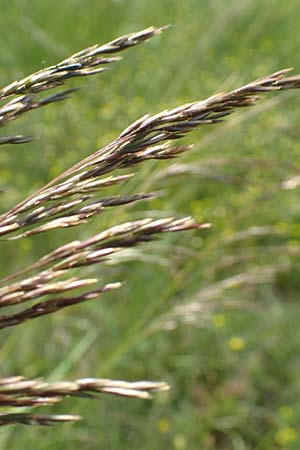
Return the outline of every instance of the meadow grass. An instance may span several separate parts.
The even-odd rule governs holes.
[[[42,376],[49,380],[80,378],[87,375],[131,379],[153,378],[167,381],[175,387],[151,403],[105,398],[95,401],[79,400],[55,409],[57,413],[67,412],[84,415],[84,422],[45,430],[34,427],[6,428],[0,436],[1,448],[73,448],[76,444],[88,448],[108,448],[241,449],[298,448],[300,403],[298,399],[299,375],[299,220],[298,193],[288,181],[299,174],[299,97],[296,93],[280,94],[275,93],[247,111],[240,111],[223,124],[197,132],[185,143],[197,143],[194,150],[172,164],[151,162],[139,167],[138,174],[126,186],[121,195],[132,195],[138,191],[161,190],[165,194],[144,204],[113,210],[96,218],[89,226],[68,231],[68,239],[84,239],[108,226],[149,215],[173,214],[192,215],[200,222],[213,222],[213,229],[187,236],[165,236],[163,240],[136,250],[129,249],[104,267],[89,270],[87,275],[108,283],[116,279],[126,280],[125,287],[93,304],[82,305],[1,333],[0,361],[2,375],[21,373],[28,377]],[[128,124],[149,111],[153,113],[245,84],[253,79],[292,65],[299,72],[297,10],[297,1],[291,0],[285,4],[250,1],[151,1],[103,2],[67,0],[55,10],[45,2],[18,2],[6,6],[0,20],[5,42],[1,49],[1,86],[39,69],[42,63],[47,66],[94,42],[105,42],[119,35],[151,25],[176,24],[161,37],[133,51],[109,73],[85,82],[84,91],[74,95],[65,103],[34,112],[10,125],[11,134],[37,135],[39,139],[23,146],[1,148],[1,185],[7,189],[1,197],[3,211],[97,148],[113,140]],[[65,233],[55,231],[20,242],[20,246],[3,243],[1,251],[1,273],[5,275],[21,268],[66,241]],[[111,195],[119,195],[119,187],[111,187]],[[17,25],[19,33],[10,33]]]

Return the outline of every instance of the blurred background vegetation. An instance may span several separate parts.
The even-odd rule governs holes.
[[[138,169],[138,175],[123,187],[123,193],[163,190],[164,196],[137,206],[113,209],[96,218],[89,226],[65,232],[59,231],[13,244],[1,242],[0,270],[3,275],[17,270],[61,243],[78,237],[83,238],[107,226],[138,217],[191,214],[199,221],[213,222],[211,230],[169,236],[114,259],[114,264],[101,265],[91,271],[105,281],[127,280],[123,289],[100,299],[1,333],[0,360],[1,376],[20,374],[54,380],[89,376],[131,379],[163,379],[175,386],[167,395],[160,395],[152,402],[105,397],[95,401],[70,399],[55,411],[83,414],[84,422],[48,428],[18,426],[0,429],[0,449],[89,449],[260,450],[300,448],[300,290],[299,257],[300,213],[299,188],[285,182],[299,174],[300,154],[300,92],[269,94],[255,108],[237,113],[220,125],[203,128],[186,140],[195,143],[195,150],[174,162],[146,164]],[[227,90],[291,65],[300,72],[299,0],[184,0],[66,0],[59,2],[32,0],[1,1],[0,81],[2,85],[56,62],[93,43],[104,43],[120,35],[154,25],[175,24],[172,28],[150,42],[124,53],[124,59],[104,75],[72,83],[83,87],[70,100],[29,114],[9,126],[11,133],[33,134],[38,137],[33,143],[17,146],[1,146],[0,185],[7,189],[1,196],[1,210],[6,209],[67,167],[111,140],[125,127],[140,116]]]

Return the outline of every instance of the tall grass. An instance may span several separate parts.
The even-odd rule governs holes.
[[[126,168],[151,159],[170,159],[191,148],[187,146],[174,147],[172,143],[200,126],[219,123],[236,109],[252,106],[262,93],[287,89],[296,89],[300,87],[300,76],[286,76],[290,69],[286,69],[255,81],[231,92],[219,94],[202,101],[193,102],[152,116],[146,115],[125,129],[116,140],[81,161],[57,177],[37,192],[1,216],[0,236],[28,228],[31,230],[16,235],[13,239],[25,238],[57,228],[68,228],[86,223],[95,215],[109,207],[146,199],[148,195],[143,194],[127,197],[94,198],[107,185],[123,182],[128,177],[101,177],[120,168]],[[210,224],[199,225],[188,217],[183,219],[145,219],[114,226],[84,241],[74,241],[57,248],[27,268],[2,280],[3,286],[0,291],[0,308],[11,308],[46,296],[46,300],[41,301],[26,309],[13,313],[0,316],[0,328],[12,327],[23,323],[27,320],[54,313],[64,308],[96,298],[99,294],[121,287],[120,283],[111,283],[91,291],[65,297],[66,292],[84,288],[99,281],[98,279],[82,279],[70,276],[73,269],[100,263],[110,255],[123,249],[150,241],[158,234],[193,229],[208,228]],[[117,58],[103,58],[98,55],[114,53],[137,44],[160,33],[162,29],[152,27],[146,30],[121,37],[103,46],[95,45],[76,54],[58,64],[29,76],[18,82],[12,83],[0,91],[0,99],[17,96],[1,109],[1,125],[3,126],[23,113],[40,106],[66,98],[66,93],[56,94],[41,101],[36,101],[34,95],[39,92],[61,86],[67,78],[101,73],[103,69],[94,69],[99,65],[115,62]],[[95,391],[147,398],[144,391],[165,389],[168,385],[150,382],[131,385],[97,381],[86,382],[79,379],[78,383],[46,385],[34,380],[13,377],[1,380],[1,406],[19,407],[52,404],[62,395],[72,395],[73,393]],[[3,413],[1,417],[1,425],[19,422],[30,424],[49,424],[59,421],[58,416],[50,417]],[[2,139],[2,143],[26,143],[28,138],[11,137]],[[76,420],[77,416],[62,416],[61,421]],[[30,92],[32,96],[17,97],[25,92]],[[18,282],[7,283],[16,278],[21,278]],[[29,278],[24,278],[25,274],[34,272]]]
[[[100,372],[100,375],[104,373],[109,375],[110,371],[109,367],[113,367],[117,357],[120,361],[120,355],[126,355],[127,348],[134,348],[136,342],[139,342],[143,336],[149,335],[154,330],[158,330],[162,328],[168,328],[175,329],[176,327],[180,327],[180,322],[183,318],[184,322],[187,317],[187,323],[191,324],[190,319],[192,318],[195,324],[201,324],[204,319],[205,323],[205,311],[206,305],[203,299],[208,298],[219,297],[224,295],[225,301],[229,296],[229,300],[234,303],[237,298],[239,301],[238,305],[241,305],[240,291],[239,288],[243,286],[250,290],[249,295],[255,298],[257,295],[253,289],[260,285],[264,288],[267,285],[273,285],[278,278],[276,274],[284,274],[286,270],[291,270],[291,265],[283,263],[277,264],[274,257],[273,257],[274,265],[269,267],[264,267],[255,271],[251,271],[251,262],[248,267],[250,270],[247,270],[246,265],[242,262],[245,261],[252,261],[252,264],[257,262],[257,255],[255,255],[255,251],[252,252],[251,248],[247,248],[245,252],[245,244],[247,245],[251,239],[262,239],[266,238],[275,240],[277,235],[280,240],[283,232],[272,226],[265,227],[262,222],[262,226],[257,226],[256,231],[250,229],[245,231],[243,235],[235,235],[233,231],[223,236],[222,234],[220,237],[223,241],[219,251],[220,258],[213,259],[215,255],[211,254],[211,260],[209,257],[210,250],[216,252],[217,248],[212,245],[212,241],[210,238],[207,242],[208,247],[205,253],[206,263],[207,269],[205,273],[205,277],[206,282],[202,283],[204,285],[202,289],[195,293],[192,289],[190,290],[191,294],[190,298],[185,299],[188,307],[191,299],[192,300],[191,307],[182,308],[181,311],[176,309],[175,316],[171,315],[171,323],[169,319],[169,315],[165,316],[167,320],[154,325],[150,324],[149,328],[146,319],[151,317],[151,308],[155,308],[155,302],[147,307],[137,322],[132,324],[131,329],[125,330],[124,339],[120,340],[120,346],[116,348],[116,354],[109,355],[109,350],[108,352],[105,363]],[[211,159],[209,159],[209,155],[206,151],[206,158],[202,162],[202,167],[194,163],[189,165],[173,164],[170,169],[166,169],[159,174],[157,170],[148,179],[145,177],[142,184],[142,195],[145,196],[144,191],[148,191],[150,185],[151,189],[155,188],[156,183],[158,179],[160,184],[173,184],[173,180],[169,178],[169,174],[181,173],[181,176],[189,175],[189,188],[195,191],[196,189],[196,176],[200,176],[207,180],[216,180],[216,182],[221,182],[225,190],[229,191],[230,186],[240,185],[243,189],[244,184],[240,184],[242,179],[245,184],[250,182],[250,176],[245,178],[244,179],[243,164],[247,166],[251,171],[251,175],[255,173],[252,169],[255,163],[250,157],[248,158],[241,155],[242,151],[238,157],[232,157],[232,164],[228,158],[225,162],[220,159],[218,160],[214,159],[215,154],[213,152]],[[33,233],[41,226],[45,225],[44,217],[45,211],[42,210],[40,216],[35,214],[33,216],[33,222],[36,218],[36,223],[30,223],[30,216],[28,222],[24,221],[25,226],[15,230],[19,233],[19,232],[25,236],[29,236],[28,231],[30,233],[33,229]],[[176,291],[176,285],[180,287],[180,279],[174,279],[174,286],[163,287],[162,293],[163,295],[156,299],[163,305],[163,299],[173,295],[179,298],[178,303],[182,303],[181,295],[180,291]],[[218,142],[217,138],[223,134],[223,137],[225,131],[236,122],[237,124],[243,117],[250,117],[253,113],[248,112],[245,116],[241,114],[237,116],[236,120],[231,120],[228,127],[222,125],[216,128],[217,131],[211,133],[211,142]],[[120,185],[116,184],[114,192],[118,194],[118,190],[122,187],[123,192],[126,192],[126,196],[134,196],[134,188],[132,192],[127,192],[132,189],[128,185],[135,187],[135,183],[137,186],[139,182],[134,182],[134,178],[126,180],[120,181]],[[178,204],[176,209],[187,212],[187,205],[184,204],[184,198],[189,198],[186,187],[186,183],[184,183],[178,198]],[[259,205],[266,205],[267,198],[272,199],[274,192],[278,193],[277,187],[275,186],[268,192],[257,192],[257,200],[260,202]],[[177,261],[178,267],[181,269],[176,272],[181,273],[182,278],[185,279],[185,284],[187,288],[193,278],[191,270],[191,265],[187,265],[184,271],[180,268],[180,263]],[[266,262],[272,255],[276,255],[279,247],[269,245],[264,251],[269,254],[260,253],[261,259],[259,262],[263,265],[265,260]],[[175,261],[180,255],[182,262],[182,266],[188,262],[188,255],[184,253],[185,249],[177,243],[175,249],[175,256],[174,254]],[[121,252],[120,257],[129,259],[137,257],[142,258],[142,251],[128,248],[126,252]],[[142,247],[145,253],[145,259],[149,258],[149,262],[154,257],[157,244],[155,242],[149,246]],[[133,218],[137,218],[137,212],[128,213],[125,215],[120,207],[116,207],[115,210],[120,212],[114,213],[111,209],[111,214],[116,218],[116,214],[120,214],[123,221],[129,221],[131,213]],[[62,209],[62,210],[50,209],[50,215],[52,212],[61,214],[62,211],[63,211],[64,215],[60,215],[58,219],[64,219],[67,215],[64,211],[68,212],[68,207],[75,207],[78,205],[70,203],[66,205],[66,210]],[[213,282],[210,290],[210,286],[206,286],[208,281],[214,279],[214,273],[217,273],[219,277],[225,281],[218,284],[214,287]],[[283,242],[283,251],[288,258],[296,249],[292,247],[292,242],[285,246]],[[277,102],[271,101],[262,103],[260,108],[257,110],[276,106]],[[213,209],[210,212],[206,210],[206,220],[211,220],[215,222],[214,218],[215,214],[219,209],[214,213]],[[290,179],[291,175],[286,171],[282,171],[280,178],[282,183],[284,183],[286,179]],[[109,202],[107,205],[107,198],[104,202],[100,202],[97,206],[99,206],[97,213],[99,212],[100,208],[104,209],[109,206]],[[81,232],[85,235],[84,240],[89,236],[90,232],[86,231],[86,233],[82,227],[75,231],[77,233]],[[108,222],[110,214],[106,214],[101,217],[102,225]],[[114,195],[114,197],[111,201],[111,206],[113,206],[113,201],[117,202],[125,197],[123,194],[121,198],[117,195]],[[119,280],[120,274],[122,280],[126,277],[127,273],[115,274],[114,275],[115,269],[113,269],[112,274],[114,279],[117,274]],[[239,214],[236,215],[237,226],[242,225],[242,220]],[[91,304],[89,308],[83,306],[88,315],[88,308],[92,311],[96,312],[98,307],[93,308]],[[221,223],[217,223],[213,233],[215,235],[219,235],[218,230]],[[196,203],[193,208],[197,212],[196,215],[200,216],[200,221],[203,221],[202,214],[198,212]],[[156,261],[162,266],[167,262],[157,257]],[[214,302],[207,302],[208,309],[216,307]],[[122,314],[122,308],[120,308],[120,315],[121,317],[126,314],[126,310],[124,306]],[[60,324],[62,325],[64,319],[68,318],[69,315],[61,315],[61,320]],[[193,238],[193,246],[196,242],[196,249],[200,242],[197,239]],[[153,199],[155,205],[160,205],[160,199]],[[111,262],[116,261],[118,257],[118,253],[116,252]],[[144,169],[140,164],[139,169],[144,174],[148,169]],[[241,276],[231,277],[232,272],[235,273],[240,273]],[[220,208],[221,199],[216,202],[216,207]],[[149,203],[146,204],[144,213],[146,216]],[[148,374],[155,373],[155,366],[153,373],[149,365]],[[99,219],[93,221],[94,227],[98,224]],[[196,250],[193,254],[193,258],[197,257],[200,262],[200,256],[196,257]],[[256,203],[249,199],[249,210],[251,204]],[[256,216],[253,222],[249,223],[259,223]],[[134,272],[137,268],[130,263],[129,267],[133,267]],[[257,301],[251,305],[257,309]],[[236,298],[234,291],[232,291],[233,287],[237,289]],[[91,332],[92,330],[93,318],[89,316],[92,320],[90,321],[91,325]],[[74,310],[74,315],[69,317],[76,317],[76,307]],[[132,377],[131,373],[127,370],[127,376]],[[19,241],[22,246],[22,242],[28,242],[28,240],[22,240]],[[133,336],[135,328],[136,332],[134,339],[129,335]],[[143,365],[148,366],[148,362],[145,360]],[[25,216],[22,212],[22,218],[27,217],[27,211]],[[103,282],[105,277],[101,276],[101,283]],[[164,374],[160,374],[159,378],[164,378]],[[206,361],[207,367],[210,367],[210,363]],[[236,153],[237,146],[233,146],[233,147]],[[290,170],[292,173],[294,169],[290,166]],[[57,315],[55,320],[59,320],[59,315]],[[262,123],[266,126],[265,118]],[[264,72],[264,70],[260,69],[260,74]],[[240,214],[246,212],[241,209]],[[36,375],[30,368],[32,375]],[[16,373],[15,369],[9,373]],[[121,175],[117,174],[116,177],[123,176],[123,174]],[[87,372],[83,369],[84,376]],[[185,100],[181,96],[180,101]],[[209,142],[206,138],[203,142]],[[187,156],[187,160],[193,156]],[[226,256],[223,246],[226,248]],[[244,273],[241,273],[243,269],[246,269]],[[130,307],[134,307],[134,303],[132,303]],[[126,321],[123,323],[130,323],[130,321]],[[250,131],[247,137],[251,136]],[[198,314],[196,319],[195,311]],[[10,331],[16,330],[13,327]],[[202,149],[205,144],[201,144]],[[146,323],[146,328],[142,326]],[[87,340],[92,339],[87,336]],[[187,254],[190,250],[186,249]],[[157,309],[158,302],[156,302],[156,307]],[[283,187],[286,185],[282,184],[280,185]],[[229,292],[229,294],[224,294],[225,292]],[[216,324],[218,318],[216,315]],[[240,169],[235,170],[238,166]],[[75,195],[79,194],[78,190]],[[208,148],[212,149],[212,145]],[[90,202],[88,198],[86,202]],[[267,219],[266,217],[265,223],[267,223]],[[42,232],[46,231],[46,227]],[[130,277],[134,276],[130,273]],[[185,293],[189,293],[188,289]],[[177,177],[172,179],[177,180]],[[209,183],[206,187],[209,188]],[[55,226],[55,221],[52,225]],[[97,233],[100,231],[97,228]],[[90,277],[91,272],[88,272]],[[94,273],[91,277],[94,278]],[[167,288],[170,291],[167,293]],[[130,310],[127,314],[130,315]],[[77,354],[80,354],[79,349]],[[25,370],[28,374],[28,369]],[[240,142],[239,144],[239,151],[240,149]],[[196,286],[194,280],[194,287]],[[263,116],[266,117],[267,113]],[[152,253],[150,252],[153,247]],[[200,192],[198,195],[202,195]],[[261,199],[259,196],[261,193]],[[172,210],[172,216],[174,213]],[[205,267],[203,263],[202,267]],[[174,316],[176,319],[174,322]],[[17,372],[20,372],[19,368]],[[74,219],[75,214],[73,214]],[[97,323],[95,319],[95,324]],[[76,284],[75,279],[74,282]],[[122,323],[121,326],[122,331]],[[57,379],[56,375],[55,379]],[[148,356],[149,358],[149,351]]]

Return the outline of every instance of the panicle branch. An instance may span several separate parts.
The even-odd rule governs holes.
[[[149,159],[170,159],[192,148],[185,145],[172,147],[171,143],[203,125],[220,123],[227,116],[231,114],[237,109],[251,106],[256,103],[262,93],[288,89],[296,89],[300,87],[300,75],[286,76],[290,69],[286,69],[255,81],[231,92],[217,94],[205,100],[186,104],[173,109],[167,110],[155,115],[146,115],[135,122],[122,132],[119,137],[109,144],[75,165],[5,214],[0,217],[0,236],[19,230],[22,226],[35,225],[41,220],[48,219],[56,219],[48,227],[44,225],[29,233],[41,232],[54,228],[73,226],[85,220],[87,210],[89,217],[98,212],[96,204],[85,211],[85,207],[74,214],[68,212],[68,216],[60,214],[57,217],[57,212],[74,206],[73,200],[62,204],[62,199],[82,194],[77,200],[81,204],[89,200],[88,192],[92,189],[94,193],[106,183],[102,176],[115,170],[131,167]],[[39,207],[51,201],[51,207]],[[26,232],[21,236],[27,236]]]
[[[13,96],[13,99],[9,101],[0,108],[0,128],[27,112],[49,104],[67,99],[77,89],[69,89],[41,99],[38,98],[36,94],[43,91],[63,86],[67,80],[76,77],[88,76],[98,74],[106,71],[109,64],[119,61],[121,57],[111,55],[142,43],[161,33],[166,27],[157,28],[153,27],[152,27],[133,33],[122,36],[106,44],[102,45],[97,44],[87,48],[56,64],[32,74],[18,81],[16,81],[0,89],[0,101]],[[29,142],[33,138],[29,136],[5,136],[0,138],[0,144],[19,144]]]
[[[41,301],[28,308],[13,314],[0,315],[0,329],[17,325],[23,323],[27,320],[56,312],[66,307],[91,300],[97,297],[102,293],[120,287],[121,283],[111,283],[91,291],[67,297],[63,295],[67,292],[81,289],[98,282],[98,279],[80,279],[69,275],[73,269],[97,264],[102,262],[109,256],[125,248],[136,246],[141,243],[151,241],[157,235],[167,232],[173,232],[210,227],[210,224],[197,224],[189,217],[180,219],[168,218],[155,220],[150,218],[133,222],[128,222],[105,230],[84,241],[75,241],[58,248],[21,272],[2,280],[2,285],[10,280],[22,277],[21,281],[7,284],[0,289],[0,308],[16,306],[40,298],[47,296],[47,300]],[[23,278],[27,272],[37,272],[27,278]]]
[[[97,398],[99,394],[109,394],[123,397],[127,397],[143,399],[150,399],[153,392],[164,391],[169,390],[169,384],[162,382],[144,381],[130,382],[119,380],[89,378],[72,381],[63,381],[51,383],[47,383],[39,379],[29,379],[19,376],[0,379],[0,406],[5,407],[34,407],[52,405],[60,402],[67,397],[78,397]],[[80,416],[68,415],[33,415],[28,413],[18,414],[6,414],[0,414],[0,426],[16,423],[31,425],[51,425],[57,422],[75,421],[80,420]]]
[[[41,70],[30,75],[24,78],[19,81],[15,81],[0,90],[0,100],[8,97],[12,95],[17,95],[27,93],[35,93],[63,85],[67,79],[82,76],[94,75],[105,71],[107,67],[99,67],[118,61],[122,58],[113,56],[106,56],[119,52],[137,45],[148,40],[162,32],[166,27],[157,28],[152,26],[140,31],[122,36],[106,44],[102,45],[96,44],[76,53],[57,64]]]

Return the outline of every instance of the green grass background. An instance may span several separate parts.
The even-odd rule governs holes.
[[[25,449],[200,450],[284,450],[300,448],[300,288],[299,255],[300,213],[299,190],[282,190],[281,182],[300,173],[300,92],[269,94],[253,109],[238,112],[219,126],[203,128],[185,140],[195,144],[195,150],[174,162],[146,164],[138,168],[136,177],[121,188],[123,193],[164,190],[164,197],[133,207],[117,208],[95,218],[89,226],[63,232],[59,231],[14,244],[1,242],[0,270],[3,275],[18,270],[61,243],[76,238],[84,238],[109,225],[145,216],[192,215],[198,220],[213,222],[212,230],[173,235],[125,254],[118,264],[102,265],[90,270],[102,281],[127,280],[123,288],[100,299],[0,333],[0,375],[42,376],[50,380],[69,379],[84,376],[165,380],[174,386],[167,395],[158,395],[153,402],[102,397],[95,401],[70,399],[55,408],[55,412],[83,414],[84,422],[46,428],[18,426],[0,430],[0,449]],[[120,35],[152,25],[174,24],[172,28],[150,42],[124,53],[124,59],[104,75],[71,83],[82,87],[70,100],[29,114],[9,126],[5,131],[37,135],[35,142],[22,146],[2,146],[0,154],[0,183],[8,189],[0,198],[2,211],[69,166],[111,140],[125,127],[140,116],[237,87],[251,80],[289,66],[300,72],[299,2],[272,0],[66,0],[59,2],[35,0],[1,1],[0,81],[2,85],[62,59],[74,52],[96,42],[104,43]],[[189,304],[193,300],[198,310],[187,317],[181,310],[174,323],[174,307]],[[179,165],[181,173],[172,177],[167,169]]]

